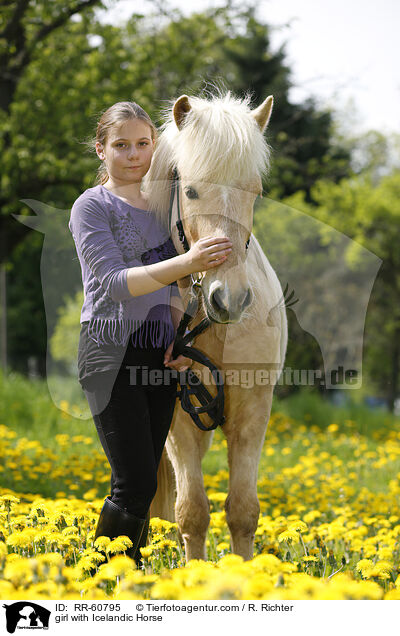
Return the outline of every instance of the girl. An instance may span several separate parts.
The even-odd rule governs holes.
[[[176,399],[176,382],[164,366],[177,372],[187,369],[190,360],[182,356],[172,360],[174,337],[183,310],[175,307],[179,296],[176,279],[217,266],[225,261],[231,249],[231,242],[225,237],[206,237],[195,242],[187,253],[178,256],[168,234],[148,208],[146,195],[141,189],[141,183],[150,166],[156,140],[156,129],[147,113],[134,102],[117,102],[102,114],[97,126],[95,149],[101,163],[97,185],[86,190],[73,204],[69,225],[81,265],[84,294],[78,355],[79,380],[86,396],[98,434],[111,468],[111,494],[105,499],[94,537],[102,535],[112,538],[126,534],[133,543],[127,554],[140,564],[140,547],[146,543],[150,505],[157,488],[157,470],[172,418]],[[158,381],[151,383],[149,379],[155,370]]]

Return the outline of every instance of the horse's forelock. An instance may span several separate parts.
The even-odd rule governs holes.
[[[229,93],[208,100],[196,97],[190,98],[191,107],[180,130],[176,126],[171,108],[161,130],[156,150],[148,177],[151,207],[161,215],[165,214],[168,203],[169,189],[167,180],[170,175],[172,166],[176,166],[180,175],[194,180],[229,185],[239,181],[246,182],[266,172],[269,166],[269,147],[255,120],[251,115],[248,97],[241,99],[235,98]]]
[[[269,150],[265,139],[251,113],[247,99],[241,100],[228,96],[207,100],[193,97],[190,101],[192,108],[187,115],[182,129],[175,135],[173,153],[179,172],[189,175],[190,178],[229,185],[239,179],[243,180],[250,179],[256,175],[265,172],[268,166]]]

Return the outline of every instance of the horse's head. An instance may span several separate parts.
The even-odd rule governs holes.
[[[263,135],[271,113],[273,101],[271,95],[256,110],[249,110],[249,100],[234,99],[229,93],[225,96],[208,100],[181,96],[175,103],[159,140],[148,179],[152,182],[150,190],[150,204],[153,209],[166,211],[166,195],[160,188],[167,166],[169,176],[175,167],[179,177],[179,211],[189,246],[205,236],[228,236],[233,244],[232,252],[223,264],[204,273],[202,288],[206,313],[211,320],[219,323],[238,322],[253,299],[247,272],[246,256],[253,223],[253,208],[256,197],[262,190],[261,176],[268,166],[269,150]],[[179,241],[173,231],[174,244],[179,248]]]

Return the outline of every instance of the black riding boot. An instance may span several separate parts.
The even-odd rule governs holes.
[[[142,558],[140,551],[140,547],[145,547],[147,542],[147,537],[149,529],[150,517],[150,510],[147,514],[145,522],[140,540],[136,550],[134,558],[136,562],[137,568],[141,568],[143,563]]]
[[[109,495],[105,500],[102,508],[96,529],[94,540],[101,536],[105,536],[113,539],[121,535],[126,535],[131,539],[133,546],[126,550],[126,555],[135,560],[135,556],[140,542],[144,527],[146,523],[146,519],[141,519],[121,508],[109,499]]]

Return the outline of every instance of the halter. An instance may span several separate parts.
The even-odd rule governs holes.
[[[201,289],[203,276],[200,272],[195,279],[191,273],[192,286],[191,286],[189,303],[178,327],[172,354],[173,359],[180,354],[208,367],[210,370],[217,388],[217,394],[214,398],[208,390],[200,381],[197,375],[191,369],[179,373],[179,382],[181,390],[177,392],[183,410],[189,414],[197,427],[204,431],[210,431],[215,429],[220,425],[222,426],[225,420],[223,413],[224,409],[224,385],[222,375],[215,365],[199,350],[188,344],[188,343],[210,326],[210,320],[206,317],[196,326],[192,330],[185,332],[189,323],[197,311],[199,304],[198,294]],[[175,167],[172,174],[171,194],[169,210],[169,231],[171,236],[173,223],[172,217],[175,198],[176,198],[177,216],[176,225],[180,242],[187,253],[190,248],[185,235],[180,212],[179,187],[179,176]],[[199,414],[206,413],[214,421],[209,427],[202,424]],[[191,403],[190,395],[195,395],[202,406],[195,406]]]

